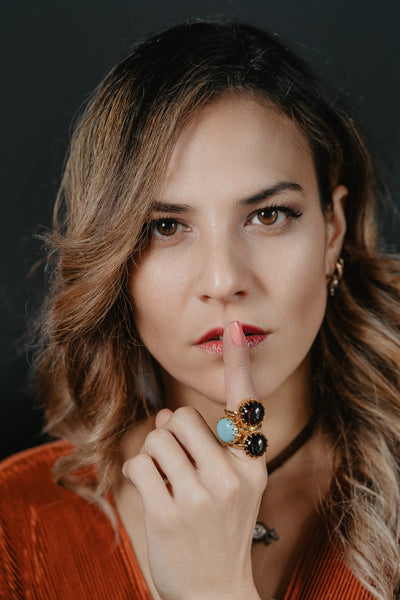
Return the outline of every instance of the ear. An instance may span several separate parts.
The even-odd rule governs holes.
[[[332,191],[332,206],[327,213],[326,218],[326,240],[325,263],[325,273],[327,277],[331,276],[335,268],[335,265],[340,255],[346,231],[346,221],[344,209],[344,202],[348,194],[347,186],[339,185]]]

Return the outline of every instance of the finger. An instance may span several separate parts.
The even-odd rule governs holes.
[[[173,434],[183,449],[193,466],[197,469],[201,469],[209,464],[213,459],[212,452],[215,448],[215,437],[201,415],[194,409],[187,407],[182,407],[174,412],[168,409],[162,409],[157,413],[155,422],[157,428],[164,428]]]
[[[215,436],[201,415],[194,409],[190,407],[179,407],[173,414],[173,415],[163,427],[172,433],[181,445],[198,471],[202,479],[207,479],[210,472],[218,471],[217,464],[219,468],[226,459],[225,453],[223,448],[217,441]]]
[[[169,409],[166,408],[162,409],[156,414],[155,421],[156,428],[162,427],[166,424],[173,414],[173,412]]]
[[[177,439],[171,432],[161,427],[150,432],[147,436],[141,452],[150,456],[172,487],[173,497],[180,497],[184,496],[189,488],[194,486],[198,480],[197,473],[187,454]]]
[[[226,397],[226,408],[230,411],[236,411],[240,403],[251,398],[255,399],[255,387],[251,375],[249,350],[243,330],[239,322],[232,322],[225,329],[223,339],[223,351]],[[260,430],[244,433],[241,442],[244,446],[241,448],[229,447],[232,453],[239,458],[253,463],[254,459],[264,455],[267,444],[265,437]],[[232,422],[226,419],[221,420],[222,429],[230,422],[229,429]],[[263,416],[263,411],[260,415],[261,421]],[[260,424],[259,419],[254,424]],[[261,461],[265,466],[265,461]]]
[[[226,408],[233,411],[237,409],[238,404],[244,400],[255,397],[255,388],[251,376],[249,350],[243,330],[239,322],[232,322],[225,329],[223,337],[223,353],[226,395]]]
[[[170,494],[161,475],[158,470],[153,460],[147,455],[143,454],[139,454],[125,462],[122,469],[123,474],[136,488],[142,500],[145,510],[150,511],[159,509],[160,505],[165,506],[171,499]]]

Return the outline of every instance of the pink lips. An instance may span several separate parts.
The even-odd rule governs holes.
[[[223,345],[222,338],[224,330],[221,326],[210,330],[197,341],[195,345],[200,349],[208,353],[221,355],[223,351]],[[251,349],[261,344],[267,336],[266,332],[260,328],[245,324],[241,324],[244,332],[246,336],[246,340],[249,348]]]

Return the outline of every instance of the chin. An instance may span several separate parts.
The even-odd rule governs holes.
[[[226,406],[226,401],[225,386],[224,384],[216,385],[212,387],[207,385],[207,388],[201,387],[203,388],[195,387],[192,388],[195,393],[212,402],[218,405],[222,406]]]

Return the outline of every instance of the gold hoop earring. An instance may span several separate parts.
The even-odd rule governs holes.
[[[329,287],[328,285],[329,294],[332,298],[334,296],[341,280],[343,276],[344,266],[344,260],[340,257],[337,261],[335,265],[335,269],[329,281]]]

